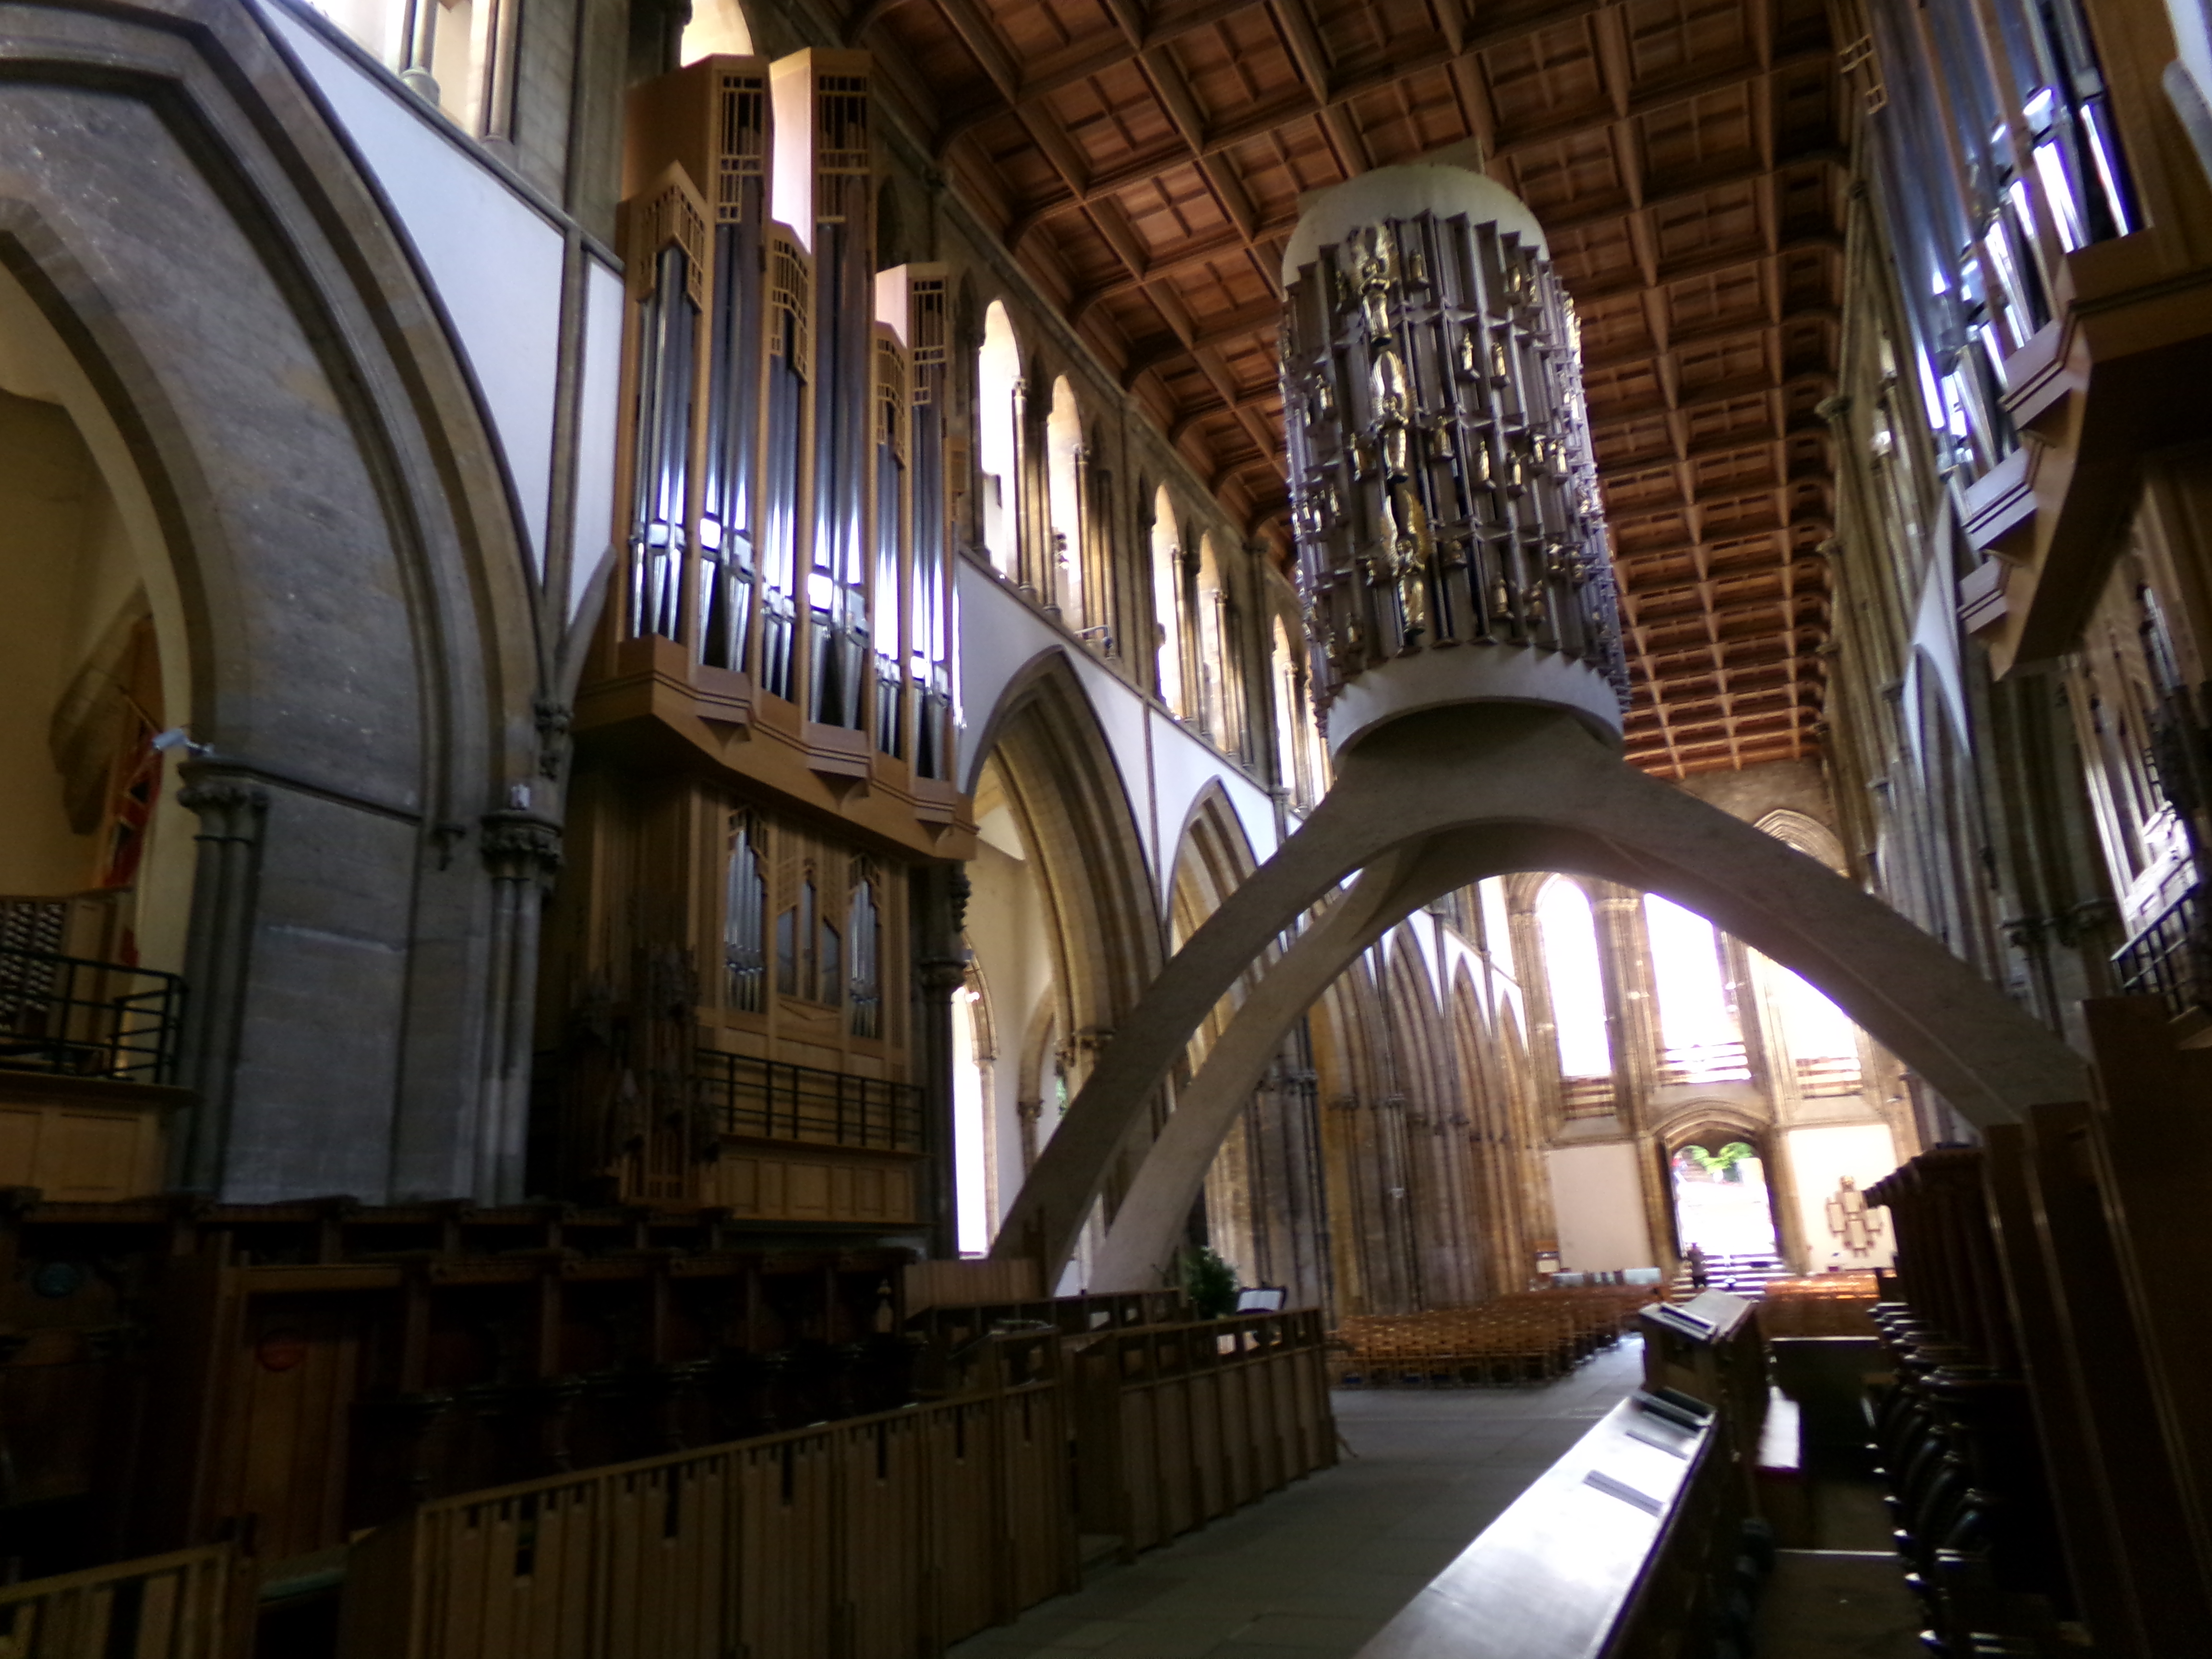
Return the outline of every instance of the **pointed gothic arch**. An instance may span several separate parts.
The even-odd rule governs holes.
[[[1057,647],[1042,654],[1017,675],[984,725],[976,748],[978,771],[987,759],[997,764],[1030,832],[1025,838],[1033,852],[1051,919],[1057,955],[1061,1040],[1087,1056],[1111,1033],[1157,972],[1164,954],[1154,890],[1127,788],[1099,721],[1065,653]]]
[[[0,191],[0,248],[12,331],[52,343],[89,441],[135,477],[174,585],[189,696],[173,700],[204,751],[185,767],[177,798],[200,816],[182,1074],[201,1099],[178,1130],[174,1182],[243,1202],[346,1190],[366,1198],[520,1196],[538,888],[557,852],[556,823],[535,805],[511,806],[512,781],[540,777],[538,713],[564,695],[526,517],[480,383],[425,281],[413,250],[319,100],[254,9],[200,0],[167,0],[0,42],[0,133],[21,165]]]

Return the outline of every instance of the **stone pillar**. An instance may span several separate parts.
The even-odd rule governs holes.
[[[961,866],[951,865],[919,869],[911,884],[915,940],[913,1064],[923,1091],[927,1172],[921,1184],[920,1211],[925,1218],[928,1255],[935,1259],[958,1255],[953,1161],[955,1140],[952,1028],[954,995],[966,982],[970,963],[962,939],[971,884]],[[1029,1155],[1033,1127],[1024,1133],[1025,1159]],[[999,1218],[994,1208],[988,1219],[994,1228]]]
[[[524,807],[487,813],[482,821],[481,852],[492,884],[487,944],[483,1072],[478,1093],[473,1195],[479,1203],[489,1205],[519,1202],[525,1191],[539,940],[544,907],[562,863],[562,832],[557,823]]]
[[[184,1191],[214,1194],[222,1188],[258,903],[263,838],[270,802],[266,791],[255,781],[201,762],[186,762],[179,803],[199,817],[198,850],[185,969],[185,995],[179,1079],[198,1095],[198,1101],[170,1147],[170,1181]]]
[[[1607,884],[1597,884],[1593,908],[1599,933],[1609,1026],[1613,1041],[1615,1109],[1620,1121],[1636,1140],[1642,1154],[1652,1146],[1651,1102],[1659,1083],[1663,1051],[1648,929],[1641,892]],[[1656,1265],[1667,1268],[1667,1241],[1674,1236],[1671,1214],[1673,1196],[1658,1156],[1640,1155],[1637,1164]]]

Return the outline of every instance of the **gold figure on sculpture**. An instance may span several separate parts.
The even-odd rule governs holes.
[[[1388,228],[1375,227],[1364,233],[1358,268],[1363,315],[1369,333],[1371,456],[1382,476],[1382,496],[1377,540],[1364,564],[1370,586],[1395,587],[1403,623],[1402,646],[1417,646],[1430,631],[1427,580],[1434,550],[1428,520],[1416,490],[1414,455],[1415,410],[1410,373],[1395,336],[1389,303],[1389,290],[1398,274],[1397,253]]]

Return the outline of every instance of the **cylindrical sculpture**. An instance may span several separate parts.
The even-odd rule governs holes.
[[[1401,715],[1451,704],[1496,701],[1565,706],[1617,741],[1627,695],[1616,599],[1583,399],[1575,319],[1533,215],[1502,185],[1460,167],[1419,165],[1378,169],[1312,198],[1285,251],[1282,374],[1294,525],[1309,632],[1316,646],[1313,690],[1334,751]]]

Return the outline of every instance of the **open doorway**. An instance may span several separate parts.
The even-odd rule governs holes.
[[[1771,1257],[1777,1254],[1776,1228],[1764,1164],[1756,1146],[1747,1140],[1711,1134],[1678,1147],[1670,1159],[1671,1194],[1680,1249],[1686,1254],[1694,1243],[1710,1258]]]

